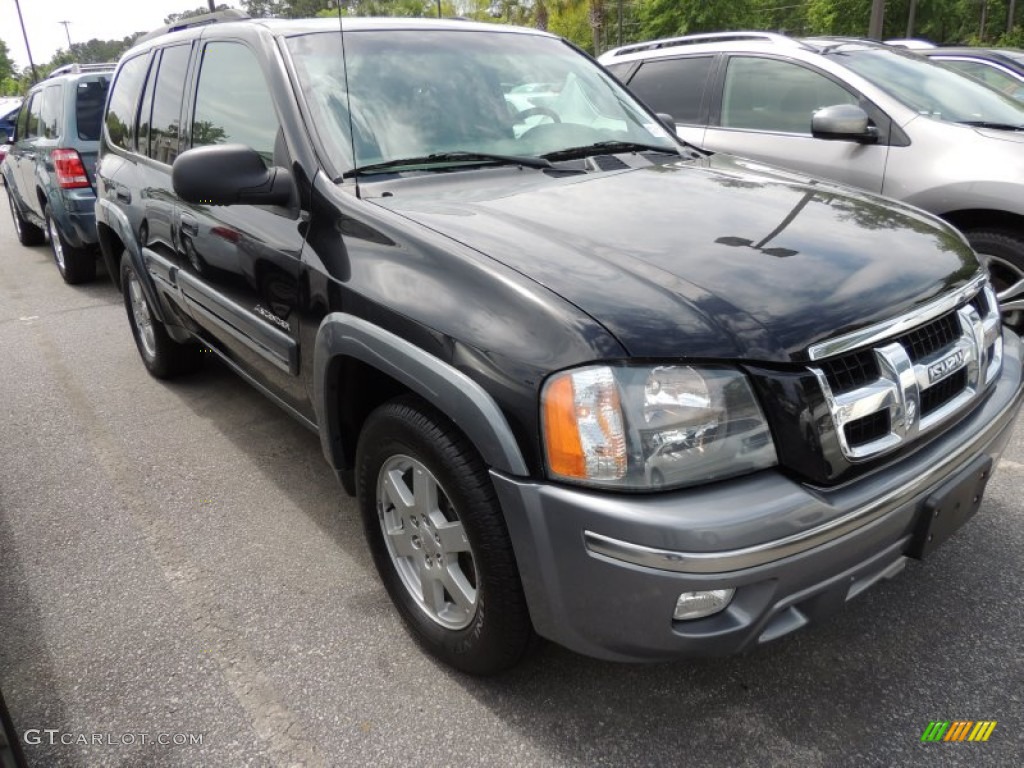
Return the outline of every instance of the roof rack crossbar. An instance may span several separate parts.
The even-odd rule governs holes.
[[[226,10],[198,15],[182,19],[172,24],[155,29],[139,37],[135,42],[136,44],[173,32],[215,23],[247,20],[251,18],[248,14],[236,9],[226,9]]]

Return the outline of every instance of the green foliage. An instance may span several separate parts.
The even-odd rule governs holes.
[[[548,31],[565,38],[579,46],[593,53],[593,35],[591,27],[588,3],[584,0],[580,2],[567,2],[557,3],[549,1],[547,6],[548,14]]]
[[[115,62],[131,47],[135,39],[142,34],[141,32],[123,38],[119,40],[103,40],[93,39],[83,43],[73,43],[70,50],[59,49],[49,62],[38,68],[40,77],[45,77],[44,71],[47,73],[60,66],[71,63],[85,64]]]
[[[184,19],[202,15],[210,12],[208,4],[189,11],[169,14],[164,20],[165,25],[173,24]],[[230,6],[223,4],[215,5],[215,11],[227,10]]]

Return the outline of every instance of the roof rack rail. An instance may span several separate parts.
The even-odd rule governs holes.
[[[608,55],[615,56],[686,45],[694,45],[709,42],[732,42],[755,41],[770,42],[795,47],[803,47],[800,41],[779,33],[755,31],[733,31],[735,32],[704,33],[661,39],[648,42],[628,45],[609,51]]]
[[[216,23],[247,20],[251,18],[248,14],[236,9],[226,9],[226,10],[203,14],[185,18],[169,25],[157,28],[139,37],[134,43],[137,44],[173,32]]]
[[[95,72],[111,71],[116,68],[116,62],[109,62],[107,63],[99,63],[83,64],[73,63],[61,66],[50,72],[46,79],[48,79],[62,75]]]

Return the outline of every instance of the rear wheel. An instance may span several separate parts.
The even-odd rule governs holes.
[[[94,280],[96,273],[96,258],[94,253],[89,250],[70,246],[63,237],[52,215],[51,207],[47,205],[44,211],[47,233],[54,259],[60,273],[65,282],[69,284],[78,284]]]
[[[202,364],[200,348],[192,344],[180,344],[171,339],[162,323],[153,313],[139,279],[129,260],[124,257],[121,264],[121,280],[123,288],[123,297],[135,343],[146,367],[153,376],[164,379],[194,371]]]
[[[12,189],[7,189],[7,195],[11,213],[17,237],[20,243],[25,246],[33,246],[41,244],[45,241],[45,236],[43,230],[25,220],[18,211],[14,198],[14,193]]]
[[[453,667],[474,674],[492,674],[511,667],[521,659],[533,640],[533,632],[508,532],[486,468],[475,449],[448,419],[417,399],[404,398],[381,406],[368,418],[360,438],[356,461],[356,482],[366,535],[380,576],[406,624],[425,649]]]
[[[989,271],[993,286],[997,294],[1004,322],[1007,326],[1019,332],[1024,331],[1024,237],[1017,233],[1005,230],[975,230],[966,232],[968,239]]]

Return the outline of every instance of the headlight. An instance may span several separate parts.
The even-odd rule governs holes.
[[[693,485],[774,466],[777,462],[774,445],[762,412],[744,375],[730,368],[714,366],[665,365],[653,367],[601,366],[585,367],[557,374],[547,381],[542,392],[542,422],[548,471],[553,478],[590,485],[634,489]]]

